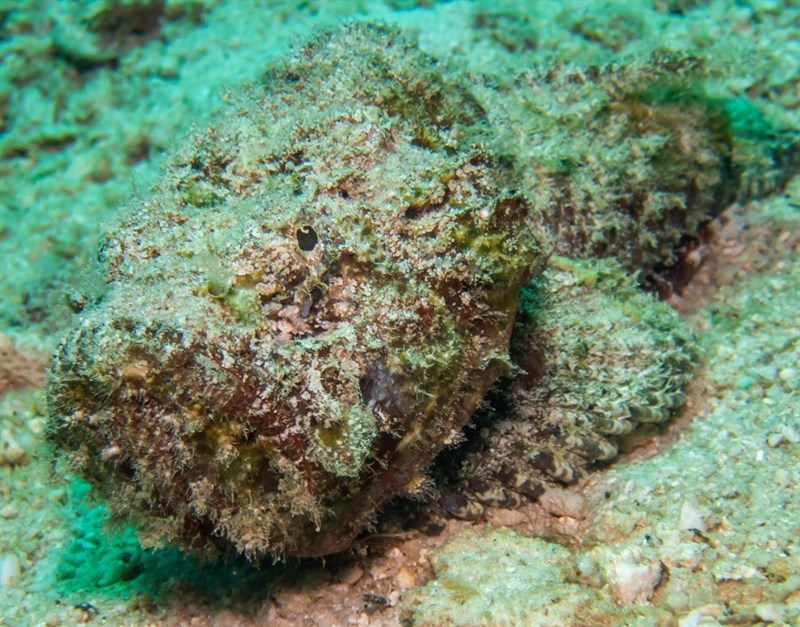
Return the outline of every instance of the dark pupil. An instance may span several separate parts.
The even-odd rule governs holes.
[[[297,230],[296,235],[299,248],[303,251],[308,252],[312,251],[316,246],[318,242],[318,237],[312,226],[306,225]]]

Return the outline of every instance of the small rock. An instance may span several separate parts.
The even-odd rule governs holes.
[[[775,473],[775,480],[779,487],[786,488],[790,486],[792,482],[792,476],[790,472],[783,468],[778,468]]]
[[[11,519],[16,518],[19,514],[18,510],[12,506],[8,506],[0,510],[0,516],[4,519]]]
[[[762,571],[764,571],[768,566],[772,559],[772,556],[769,551],[762,550],[753,552],[749,555],[748,562],[754,567]]]
[[[606,576],[609,582],[609,591],[619,605],[639,604],[649,602],[652,598],[662,575],[662,568],[660,562],[646,562],[640,552],[633,550],[626,550],[609,564],[606,567]]]
[[[699,610],[694,610],[687,615],[680,619],[678,623],[679,627],[698,627],[702,618],[702,615]]]
[[[690,599],[689,595],[685,591],[676,590],[669,594],[669,595],[666,599],[666,605],[675,611],[679,612],[683,612],[689,607]]]
[[[580,572],[580,581],[581,585],[599,589],[604,585],[603,575],[596,561],[587,553],[581,553],[576,558],[579,574]]]
[[[21,573],[21,567],[18,557],[13,553],[5,553],[0,559],[0,587],[9,587],[13,582]]]
[[[769,387],[766,391],[766,396],[765,400],[770,399],[777,403],[781,403],[789,401],[792,397],[791,394],[786,392],[783,385],[776,383]]]
[[[770,581],[779,582],[783,582],[790,578],[793,572],[790,561],[782,557],[772,560],[767,566],[765,573]]]
[[[684,542],[671,546],[661,557],[661,562],[668,568],[678,567],[683,568],[695,569],[699,567],[703,560],[704,546],[693,542]]]
[[[773,432],[768,434],[767,439],[767,443],[770,448],[776,448],[780,446],[785,440],[784,436],[780,433]]]
[[[681,508],[679,522],[679,528],[683,530],[696,530],[702,532],[707,532],[707,525],[701,513],[698,505],[692,497],[686,497]]]
[[[798,374],[798,369],[791,367],[780,369],[779,376],[781,380],[787,382],[794,379]]]
[[[777,366],[773,365],[768,365],[764,366],[758,366],[751,369],[752,374],[761,379],[768,382],[773,382],[777,379],[778,375],[778,370]]]
[[[44,420],[40,418],[35,418],[28,421],[27,426],[30,431],[35,434],[39,435],[43,433],[45,424]]]
[[[751,388],[755,383],[755,379],[750,376],[744,375],[737,380],[736,384],[736,388],[742,390],[747,390]]]
[[[783,582],[774,587],[777,594],[777,599],[781,601],[785,600],[790,596],[800,592],[800,574],[794,574],[790,576]]]
[[[25,452],[14,439],[9,436],[6,436],[2,444],[0,444],[0,466],[5,465],[13,466],[21,464],[25,459]]]
[[[416,583],[416,574],[414,570],[407,567],[402,567],[399,571],[396,577],[396,582],[398,587],[403,590],[407,590],[413,588]]]
[[[51,503],[58,504],[63,504],[67,501],[65,490],[61,488],[58,488],[49,493],[48,497]]]
[[[800,430],[793,426],[789,425],[785,425],[781,430],[781,432],[785,439],[789,441],[792,444],[796,444],[800,443]]]
[[[715,581],[719,582],[732,581],[742,581],[760,577],[759,571],[747,563],[743,563],[730,559],[723,559],[715,563],[710,569]]]
[[[754,611],[759,618],[765,622],[770,623],[784,623],[785,612],[784,608],[777,604],[773,603],[762,603],[755,606]]]

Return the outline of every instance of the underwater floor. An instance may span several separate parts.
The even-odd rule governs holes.
[[[256,79],[268,64],[321,29],[349,20],[379,20],[416,32],[426,53],[507,81],[530,65],[559,61],[601,64],[662,48],[706,55],[725,70],[720,89],[759,101],[785,123],[799,130],[800,9],[794,2],[659,0],[648,2],[447,2],[391,0],[219,1],[102,0],[79,2],[0,0],[0,485],[0,624],[5,625],[505,625],[796,625],[800,619],[800,261],[800,175],[787,171],[788,184],[762,199],[732,206],[708,226],[703,264],[685,289],[668,300],[697,334],[702,353],[683,414],[664,429],[648,431],[611,466],[533,505],[512,509],[490,508],[483,522],[452,521],[432,536],[396,521],[360,538],[350,552],[323,560],[295,560],[256,566],[241,560],[199,562],[170,548],[143,551],[131,529],[106,529],[104,508],[88,500],[88,483],[56,473],[44,437],[47,418],[43,387],[49,357],[72,320],[69,303],[73,287],[89,280],[100,228],[127,199],[149,188],[158,175],[160,159],[181,136],[225,106],[229,89]]]

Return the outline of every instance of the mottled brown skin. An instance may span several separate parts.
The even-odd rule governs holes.
[[[697,351],[692,335],[668,306],[643,292],[615,261],[605,260],[584,261],[554,258],[548,271],[524,288],[510,351],[519,371],[516,376],[503,382],[493,398],[497,406],[476,416],[477,427],[483,429],[482,438],[471,438],[458,470],[458,480],[452,481],[439,503],[447,513],[460,518],[475,519],[483,516],[483,506],[513,507],[526,500],[535,501],[546,489],[575,484],[594,469],[614,459],[626,437],[643,424],[662,424],[682,410],[685,400],[682,390],[690,379]]]
[[[169,542],[190,550],[231,549],[253,558],[267,554],[316,556],[344,550],[392,496],[417,490],[435,455],[457,438],[491,386],[510,366],[509,342],[521,288],[540,274],[549,253],[614,259],[616,284],[635,291],[635,271],[646,275],[673,261],[676,248],[734,195],[743,171],[728,120],[719,107],[691,90],[694,60],[653,59],[633,67],[578,68],[556,66],[524,74],[508,89],[493,89],[438,64],[392,30],[368,25],[353,25],[317,38],[242,94],[227,115],[176,148],[153,195],[128,208],[98,246],[98,265],[108,286],[100,302],[84,310],[55,357],[49,389],[50,437],[62,459],[91,482],[116,519],[134,521],[147,545]],[[591,294],[537,283],[552,292],[559,309],[521,310],[520,323],[529,325],[513,351],[521,376],[506,389],[509,415],[490,424],[491,449],[468,461],[461,478],[478,501],[506,505],[541,494],[543,482],[572,483],[585,468],[614,457],[617,427],[665,419],[676,406],[689,359],[678,346],[680,333],[667,316],[665,344],[651,343],[632,362],[599,323],[583,326],[581,316],[599,308]],[[665,349],[678,357],[628,400],[632,414],[616,422],[576,398],[583,386],[616,385],[615,373],[657,365]],[[584,336],[616,366],[571,376],[570,353]],[[461,492],[443,497],[444,509],[464,517],[481,515],[475,500]],[[659,328],[659,316],[620,325],[645,334]],[[559,394],[573,399],[560,407]]]
[[[383,504],[404,488],[462,428],[495,380],[508,370],[507,350],[518,294],[540,257],[526,200],[502,187],[503,166],[480,144],[486,136],[485,115],[460,81],[445,78],[433,61],[386,29],[358,25],[319,38],[282,66],[269,71],[262,86],[252,88],[230,115],[188,140],[171,158],[162,183],[150,198],[123,215],[99,246],[98,259],[108,285],[101,303],[84,313],[56,354],[49,391],[52,417],[50,435],[62,458],[91,482],[116,518],[133,520],[147,543],[170,541],[186,548],[228,547],[253,557],[268,553],[316,557],[346,549]]]
[[[645,279],[656,269],[675,261],[674,253],[683,240],[736,198],[744,164],[734,164],[735,140],[729,119],[721,103],[705,97],[699,86],[703,79],[703,61],[689,56],[655,54],[649,58],[587,68],[558,63],[550,67],[533,68],[518,78],[511,87],[477,92],[498,130],[499,145],[514,156],[518,183],[534,205],[537,225],[557,255],[591,258],[614,258],[630,272],[642,272]]]

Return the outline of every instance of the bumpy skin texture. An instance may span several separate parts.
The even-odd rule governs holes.
[[[495,380],[508,369],[507,350],[518,294],[539,256],[526,201],[504,190],[497,178],[504,172],[491,153],[477,146],[485,136],[485,116],[461,82],[444,78],[433,61],[384,28],[353,26],[320,38],[265,76],[264,85],[242,99],[236,112],[190,140],[172,159],[162,185],[148,200],[130,210],[102,242],[97,255],[109,286],[101,302],[85,314],[57,352],[50,385],[51,437],[63,457],[105,497],[113,516],[134,518],[146,542],[167,541],[198,549],[211,542],[248,554],[322,555],[345,549],[381,505],[406,485],[463,426]]]
[[[743,168],[734,163],[735,144],[730,120],[722,104],[705,97],[698,85],[702,80],[702,63],[693,57],[656,56],[636,62],[585,68],[561,64],[532,70],[519,77],[511,88],[478,91],[478,98],[490,112],[500,145],[514,156],[520,186],[532,200],[539,227],[557,255],[614,258],[630,272],[643,271],[644,279],[657,267],[675,263],[674,253],[685,237],[694,234],[704,222],[723,210],[735,198]]]
[[[637,290],[632,270],[652,271],[670,258],[681,239],[721,208],[739,184],[725,115],[698,95],[681,95],[683,66],[657,61],[635,68],[554,68],[520,77],[511,89],[491,89],[472,78],[453,75],[391,30],[356,24],[313,41],[241,98],[229,116],[179,147],[154,194],[128,211],[99,245],[98,260],[108,286],[102,300],[84,313],[55,356],[50,386],[51,438],[63,459],[90,481],[118,519],[134,519],[147,545],[166,540],[188,549],[227,547],[246,554],[320,555],[345,549],[391,496],[425,486],[424,471],[441,449],[454,442],[494,381],[509,369],[509,340],[521,288],[531,278],[512,355],[525,372],[508,390],[510,413],[491,424],[483,452],[470,459],[463,473],[478,494],[504,486],[534,498],[545,481],[570,481],[594,462],[612,457],[618,432],[645,421],[661,421],[677,407],[691,352],[673,317]],[[539,277],[547,252],[608,259],[594,269],[565,262]],[[459,516],[466,496],[445,506]]]
[[[487,427],[478,447],[466,457],[461,470],[460,490],[445,494],[440,502],[450,513],[466,519],[480,516],[483,505],[510,506],[520,497],[535,498],[549,486],[573,484],[594,467],[616,457],[620,441],[640,425],[664,423],[686,404],[682,390],[690,379],[697,351],[691,334],[671,308],[640,289],[632,277],[614,260],[574,260],[556,257],[544,273],[524,288],[512,342],[512,355],[520,371],[504,388],[501,414],[479,418]]]

